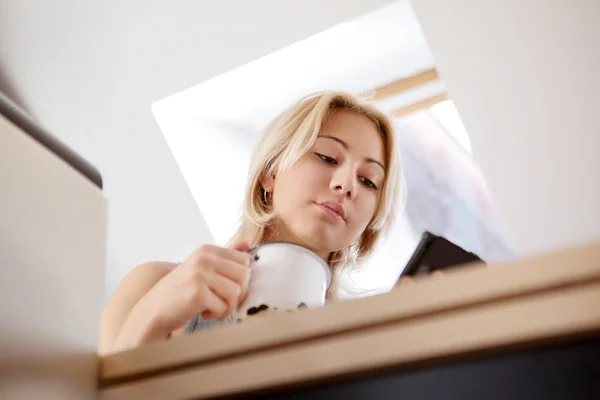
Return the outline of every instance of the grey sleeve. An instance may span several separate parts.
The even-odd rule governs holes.
[[[205,320],[201,318],[200,314],[198,314],[189,320],[185,330],[185,335],[201,330],[208,329],[214,326],[226,325],[234,322],[233,316],[228,316],[225,320],[221,321],[215,320]]]

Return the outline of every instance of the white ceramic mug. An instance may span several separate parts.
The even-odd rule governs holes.
[[[296,244],[285,242],[266,242],[249,251],[255,259],[250,265],[251,271],[247,295],[235,314],[236,319],[241,320],[249,316],[260,314],[267,310],[290,311],[305,307],[320,307],[324,305],[327,291],[331,283],[331,272],[327,263],[316,253],[311,250]]]

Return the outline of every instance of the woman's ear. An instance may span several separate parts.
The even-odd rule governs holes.
[[[275,180],[274,176],[269,174],[262,179],[261,180],[261,186],[265,191],[269,192],[273,192],[274,186],[274,180]]]

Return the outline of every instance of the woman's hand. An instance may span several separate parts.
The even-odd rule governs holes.
[[[413,280],[414,280],[412,276],[405,276],[401,278],[400,279],[398,283],[400,285],[402,285],[413,282]],[[443,276],[443,273],[439,270],[435,270],[429,274],[430,277],[437,278]]]
[[[185,325],[190,318],[199,313],[205,318],[222,320],[235,310],[245,296],[250,275],[249,265],[251,258],[247,252],[250,248],[246,242],[240,242],[229,248],[210,245],[204,245],[192,252],[183,263],[177,266],[153,286],[132,309],[128,320],[130,327],[124,326],[116,342],[117,347],[129,347],[155,339],[167,337],[171,332]]]

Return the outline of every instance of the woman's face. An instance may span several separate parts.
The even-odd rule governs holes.
[[[381,134],[369,118],[349,111],[335,111],[325,122],[313,147],[290,168],[269,181],[263,182],[263,186],[273,194],[272,203],[277,217],[269,236],[269,240],[284,240],[304,245],[316,251],[325,258],[332,252],[348,247],[359,238],[371,220],[376,210],[385,176],[385,153],[383,140]]]

